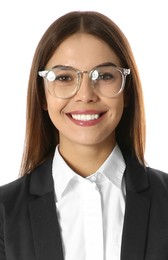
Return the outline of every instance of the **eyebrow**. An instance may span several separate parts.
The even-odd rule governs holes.
[[[105,62],[100,64],[99,64],[93,67],[93,69],[98,67],[105,66],[110,66],[117,67],[117,65],[115,63],[111,62]],[[55,65],[50,69],[60,68],[61,67],[72,68],[78,70],[80,70],[71,66],[68,66],[60,64],[59,65]]]
[[[112,66],[117,67],[117,65],[115,63],[111,62],[107,62],[100,64],[94,67],[108,66]]]

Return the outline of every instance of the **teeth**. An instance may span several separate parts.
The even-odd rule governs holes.
[[[82,121],[86,121],[95,120],[99,118],[100,116],[100,114],[86,114],[88,115],[84,114],[71,114],[72,118],[76,120]]]

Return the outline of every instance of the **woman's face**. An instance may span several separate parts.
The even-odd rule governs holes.
[[[46,103],[46,108],[53,123],[59,132],[60,146],[66,149],[67,145],[95,146],[100,145],[105,148],[105,147],[115,145],[115,130],[121,118],[123,112],[124,102],[123,93],[120,93],[116,98],[110,98],[104,97],[97,93],[92,87],[92,85],[87,73],[84,73],[80,88],[74,96],[68,99],[64,99],[53,97],[45,87]],[[49,69],[57,65],[70,66],[82,71],[88,71],[97,66],[105,63],[112,62],[117,66],[121,66],[120,61],[116,55],[106,43],[99,39],[91,35],[83,33],[77,33],[66,39],[57,49],[45,67]]]

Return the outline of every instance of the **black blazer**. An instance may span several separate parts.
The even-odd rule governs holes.
[[[52,175],[52,157],[30,174],[0,188],[0,260],[63,260],[63,252],[59,225],[56,208]],[[125,176],[126,182],[126,206],[123,233],[122,237],[121,260],[168,260],[168,175],[157,170],[142,167],[136,160],[128,156],[124,156],[126,161],[126,166]],[[73,260],[80,260],[80,255],[79,258]]]

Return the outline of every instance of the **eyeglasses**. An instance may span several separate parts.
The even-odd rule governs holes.
[[[95,92],[105,97],[112,98],[116,96],[123,91],[125,84],[127,75],[130,74],[130,69],[117,67],[110,65],[104,65],[102,66],[98,66],[94,68],[89,71],[81,71],[69,66],[56,66],[49,70],[39,71],[38,74],[45,79],[45,83],[48,90],[51,95],[58,98],[66,99],[72,97],[77,93],[80,88],[82,82],[83,74],[87,73],[91,81],[93,89]]]

